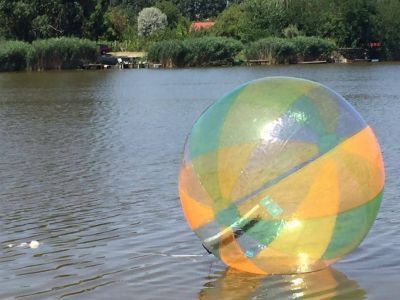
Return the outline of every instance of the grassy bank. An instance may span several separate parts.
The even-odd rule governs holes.
[[[259,40],[248,45],[245,49],[245,55],[248,60],[268,60],[271,64],[294,63],[307,61],[324,60],[329,60],[337,48],[335,44],[329,40],[316,37],[297,36],[293,38],[281,38],[271,37]]]
[[[4,41],[0,42],[0,71],[42,70],[63,69],[74,69],[85,63],[91,62],[95,62],[98,56],[98,48],[95,42],[89,40],[76,38],[64,38],[54,38],[42,40],[37,40],[31,43],[16,41]]]
[[[208,37],[192,38],[184,40],[170,40],[157,42],[151,45],[148,52],[148,59],[152,62],[161,64],[165,67],[185,67],[219,65],[225,65],[232,64],[239,53],[242,53],[247,60],[265,60],[272,64],[277,64],[294,63],[306,61],[325,60],[330,60],[334,52],[337,48],[334,42],[329,40],[316,37],[297,36],[293,38],[284,38],[272,37],[266,38],[244,45],[240,42],[232,38],[216,37]]]
[[[166,67],[190,67],[203,66],[224,65],[228,65],[232,64],[236,55],[243,49],[243,45],[238,41],[230,38],[220,37],[203,37],[199,38],[191,38],[184,40],[169,40],[157,42],[150,46],[148,52],[148,60],[155,63],[159,63]]]
[[[32,51],[30,44],[24,42],[16,41],[0,41],[0,71],[15,71],[26,70],[28,66],[28,62],[30,54]]]
[[[267,61],[271,64],[280,64],[319,60],[329,60],[337,48],[334,42],[317,37],[300,36],[289,38],[268,37],[245,45],[233,38],[209,36],[192,37],[181,40],[164,40],[152,43],[149,47],[147,57],[149,62],[161,64],[165,67],[187,67],[210,66],[232,65],[239,56],[248,60],[262,60]],[[0,71],[6,71],[68,69],[75,69],[85,63],[95,62],[99,54],[97,44],[90,40],[75,38],[53,38],[49,39],[37,40],[31,43],[16,41],[0,41]]]

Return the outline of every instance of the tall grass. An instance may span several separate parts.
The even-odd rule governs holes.
[[[251,43],[246,46],[245,51],[245,55],[248,60],[266,60],[273,64],[292,63],[296,61],[296,53],[294,44],[288,39],[273,37],[268,37]]]
[[[329,60],[332,53],[336,48],[335,43],[329,40],[317,37],[298,36],[293,38],[283,38],[271,37],[259,40],[249,44],[246,48],[245,51],[246,58],[250,60],[267,60],[272,64],[291,63],[295,63],[299,61]]]
[[[179,40],[165,40],[167,41],[162,41],[154,43],[149,49],[147,57],[149,58],[147,59],[154,62],[161,63],[165,67],[181,67],[185,65],[185,57],[187,53],[187,50],[183,42]]]
[[[337,49],[336,45],[332,40],[325,39],[318,37],[314,37],[298,36],[291,39],[295,48],[299,61],[324,60],[329,60],[331,55],[333,51]]]
[[[72,38],[53,38],[51,39],[34,41],[32,44],[18,41],[0,41],[0,71],[40,70],[61,69],[71,69],[76,68],[84,63],[91,62],[95,62],[98,56],[98,48],[95,42],[84,39]]]
[[[185,65],[190,66],[224,65],[228,64],[232,64],[236,55],[242,50],[243,46],[240,42],[236,40],[231,38],[221,37],[205,37],[201,38],[196,38],[188,39],[184,40],[184,46],[187,50],[187,54],[185,56]]]
[[[17,71],[26,70],[27,66],[27,59],[28,55],[31,50],[31,45],[28,43],[17,41],[0,41],[0,71]]]
[[[239,41],[230,38],[220,37],[201,37],[199,38],[190,38],[182,41],[178,40],[173,40],[157,42],[153,44],[149,47],[148,56],[149,61],[163,64],[166,67],[199,66],[222,65],[232,64],[236,55],[242,50],[243,46]]]
[[[61,69],[69,69],[76,68],[85,63],[97,61],[96,60],[99,54],[98,52],[98,48],[95,42],[86,39],[72,38],[67,38],[64,37],[60,38],[54,38],[43,40],[37,40],[32,43],[32,53],[29,58],[29,65],[34,69],[40,70]]]

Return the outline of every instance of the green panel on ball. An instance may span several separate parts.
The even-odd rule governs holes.
[[[331,241],[326,251],[323,256],[323,259],[332,259],[343,256],[357,247],[362,241],[368,232],[375,220],[382,199],[383,191],[379,195],[372,200],[361,206],[342,213],[337,216],[336,224]]]

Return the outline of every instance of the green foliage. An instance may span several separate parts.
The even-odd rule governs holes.
[[[187,19],[183,17],[182,17],[177,25],[176,30],[175,28],[176,34],[176,36],[180,38],[185,37],[188,35],[189,23]]]
[[[334,39],[341,47],[356,47],[365,46],[367,42],[376,39],[376,4],[381,0],[342,0],[338,1],[326,0],[290,0],[287,5],[287,15],[292,24],[296,24],[299,29],[307,36],[317,36]]]
[[[204,37],[202,38],[193,38],[184,40],[184,45],[187,50],[187,53],[185,57],[185,65],[190,66],[224,65],[233,63],[234,58],[243,48],[242,44],[238,41],[230,38],[218,37]]]
[[[139,36],[143,36],[146,37],[151,35],[166,28],[167,24],[167,16],[163,13],[159,9],[154,7],[145,8],[139,13],[138,18],[138,32]]]
[[[287,38],[291,38],[296,37],[300,35],[300,31],[298,29],[296,25],[293,25],[291,24],[283,30],[283,35]]]
[[[400,8],[400,1],[396,0],[382,0],[378,2],[377,8],[379,15],[379,20],[378,18],[380,32],[379,36],[381,41],[383,42],[385,52],[384,54],[388,59],[395,60],[400,60]]]
[[[173,2],[167,0],[163,0],[156,3],[155,7],[159,8],[167,17],[168,29],[162,33],[158,32],[159,38],[161,35],[164,40],[179,39],[186,37],[188,34],[189,20],[182,15],[177,7]]]
[[[85,0],[75,1],[53,0],[20,0],[16,1],[0,0],[0,26],[6,38],[30,41],[35,39],[62,36],[79,36],[88,35],[95,39],[102,33],[103,27],[103,16],[107,8],[108,1],[104,0]]]
[[[221,12],[225,9],[228,1],[224,0],[155,0],[113,0],[111,2],[112,6],[121,6],[130,11],[136,15],[145,8],[154,6],[158,8],[166,14],[168,18],[170,17],[169,12],[173,12],[169,10],[173,6],[162,2],[170,2],[178,8],[179,13],[191,20],[201,20],[217,16]]]
[[[177,7],[173,2],[165,0],[156,3],[155,6],[157,8],[163,13],[167,16],[168,27],[171,28],[176,28],[176,27],[181,20],[182,16]]]
[[[40,15],[42,16],[38,16],[32,20],[32,29],[35,38],[46,38],[52,36],[53,29],[52,29],[49,18],[45,15]]]
[[[281,35],[283,29],[288,26],[288,18],[286,6],[284,1],[274,0],[246,0],[241,5],[244,12],[243,18],[239,21],[239,25],[241,33],[241,40],[245,42],[254,41],[264,37]]]
[[[122,40],[124,36],[128,29],[128,22],[129,22],[128,18],[124,13],[122,9],[113,7],[110,7],[105,14],[105,18],[104,22],[105,22],[106,31],[104,34],[104,38],[107,40]]]
[[[226,8],[227,0],[174,0],[183,15],[187,17],[191,20],[203,20],[209,18],[215,17]]]
[[[292,41],[288,39],[279,38],[275,37],[269,37],[250,43],[245,49],[245,55],[248,60],[268,60],[270,64],[285,63],[291,63],[296,61],[295,47]]]
[[[31,44],[19,41],[4,41],[0,42],[0,71],[17,71],[29,69],[35,70],[60,69],[64,69],[75,68],[86,62],[92,62],[96,61],[98,54],[98,48],[94,42],[88,40],[75,38],[52,38],[45,40],[37,40]]]
[[[317,37],[298,36],[290,40],[294,46],[295,52],[299,61],[327,60],[330,59],[331,54],[337,48],[334,42],[330,40],[325,39]]]
[[[98,55],[98,48],[95,42],[84,39],[72,38],[52,38],[45,40],[37,40],[32,43],[32,53],[30,53],[28,62],[31,68],[40,70],[59,69],[67,69],[76,68],[86,62],[92,62],[96,60]]]
[[[375,2],[377,1],[365,0],[350,0],[345,1],[341,1],[339,16],[340,16],[343,23],[344,32],[339,35],[334,36],[334,37],[340,45],[352,46],[353,47],[365,46],[367,42],[374,39],[374,17],[376,13]]]
[[[182,41],[178,40],[164,40],[166,41],[161,41],[153,44],[149,49],[147,58],[151,61],[159,63],[166,67],[175,67],[175,66],[179,67],[184,66],[187,50]]]
[[[6,38],[29,40],[33,40],[33,34],[31,26],[31,21],[34,17],[35,13],[33,10],[31,5],[24,1],[10,1],[2,0],[0,3],[0,27],[4,27],[4,33]]]
[[[299,36],[290,39],[284,38],[271,37],[259,40],[248,45],[245,50],[246,58],[250,60],[268,60],[271,64],[282,63],[293,63],[299,61],[307,61],[329,59],[332,53],[336,49],[336,45],[332,41],[316,37],[311,37]]]
[[[237,39],[240,39],[242,35],[242,31],[239,25],[242,20],[244,16],[244,12],[241,6],[237,5],[231,5],[219,15],[216,20],[213,29],[216,35],[221,36],[229,37]]]
[[[190,66],[188,67],[198,66],[221,65],[232,64],[235,56],[242,50],[242,44],[236,40],[222,37],[204,37],[200,38],[190,38],[183,41],[177,40],[165,41],[157,42],[150,46],[148,54],[148,59],[154,62],[163,64],[165,66]]]
[[[147,49],[152,43],[164,40],[180,40],[186,38],[197,38],[210,36],[231,37],[246,44],[263,38],[276,37],[294,38],[301,35],[318,37],[332,40],[340,47],[353,47],[366,48],[368,43],[379,41],[383,43],[382,54],[389,59],[400,59],[400,17],[400,0],[215,0],[78,0],[74,1],[56,0],[0,0],[0,38],[31,42],[35,40],[62,37],[74,37],[115,41],[122,48],[132,50]],[[208,17],[216,20],[215,26],[210,29],[197,32],[188,32],[190,21],[207,19]],[[157,8],[163,13],[157,17],[148,16],[140,22],[138,16],[140,12]],[[305,58],[316,57],[319,52],[304,54]]]
[[[27,56],[31,49],[31,45],[28,43],[17,41],[2,41],[0,44],[0,71],[16,71],[25,70],[27,67]]]
[[[112,3],[113,6],[119,6],[123,7],[126,11],[130,11],[133,15],[137,16],[140,11],[147,7],[151,7],[154,6],[157,1],[155,0],[113,0]]]
[[[91,8],[90,14],[83,24],[82,29],[82,36],[89,39],[97,39],[103,35],[106,30],[105,21],[105,15],[108,7],[107,6],[108,0],[92,0],[94,7]]]

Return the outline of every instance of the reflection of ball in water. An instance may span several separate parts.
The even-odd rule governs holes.
[[[228,265],[240,270],[261,274],[306,272],[320,269],[334,262],[350,252],[360,244],[373,223],[380,205],[384,180],[384,170],[379,146],[372,131],[354,109],[340,96],[322,85],[309,81],[292,78],[275,77],[249,82],[226,95],[206,110],[194,125],[187,141],[179,179],[179,191],[184,214],[190,226],[203,241],[204,246]]]

